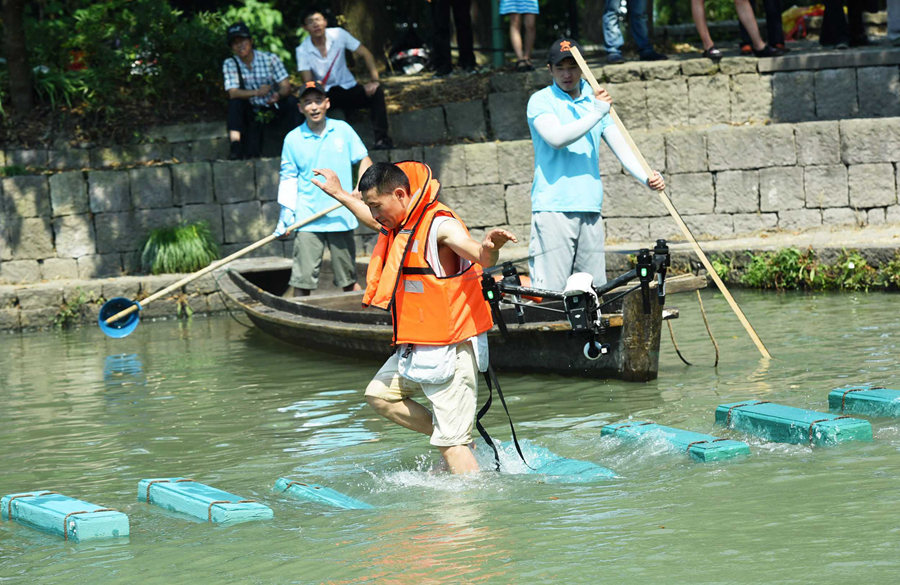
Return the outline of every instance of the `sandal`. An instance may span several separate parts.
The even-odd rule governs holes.
[[[714,46],[713,46],[703,51],[702,56],[711,60],[714,62],[717,62],[721,60],[723,56],[722,52]]]
[[[533,71],[534,69],[533,65],[527,60],[517,60],[515,67],[516,72],[522,72]]]

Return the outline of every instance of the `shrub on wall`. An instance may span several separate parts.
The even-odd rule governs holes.
[[[157,228],[151,231],[142,248],[141,259],[142,269],[153,274],[194,272],[205,267],[219,257],[218,247],[206,222],[195,222],[172,227]]]

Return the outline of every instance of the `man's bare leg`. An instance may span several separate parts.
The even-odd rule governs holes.
[[[448,466],[451,473],[457,474],[474,473],[480,471],[477,461],[474,456],[473,452],[469,445],[459,445],[447,447],[438,447]]]
[[[411,430],[430,436],[433,432],[432,412],[417,402],[408,398],[398,401],[391,401],[371,396],[366,396],[367,402],[378,414],[399,425]]]

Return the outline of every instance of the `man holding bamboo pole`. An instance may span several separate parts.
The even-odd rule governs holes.
[[[551,46],[548,55],[548,69],[552,79],[550,85],[532,95],[527,105],[527,116],[534,147],[535,169],[532,190],[532,220],[529,250],[531,275],[535,287],[556,290],[564,290],[567,277],[576,272],[590,272],[596,285],[605,283],[604,232],[601,213],[603,191],[599,165],[600,140],[605,141],[628,172],[644,185],[656,190],[665,189],[665,182],[658,172],[646,173],[609,115],[612,99],[604,89],[592,92],[570,50],[579,45],[572,39],[560,39]]]

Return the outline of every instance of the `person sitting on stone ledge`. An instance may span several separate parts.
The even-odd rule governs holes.
[[[306,10],[302,18],[303,26],[309,35],[296,49],[297,66],[304,82],[318,81],[324,86],[332,107],[344,110],[352,109],[369,108],[375,141],[373,150],[393,148],[393,144],[388,134],[388,124],[384,90],[379,81],[379,74],[372,53],[358,40],[341,27],[327,27],[327,21],[322,11],[316,8]],[[371,79],[367,84],[360,85],[347,67],[345,49],[350,51],[365,62]]]
[[[242,22],[237,22],[227,29],[226,41],[234,54],[223,62],[224,88],[228,95],[227,126],[230,144],[229,159],[251,158],[261,156],[264,128],[281,128],[282,132],[278,139],[279,144],[285,133],[299,124],[300,118],[296,98],[292,95],[288,73],[280,58],[271,53],[255,50],[249,28]]]

